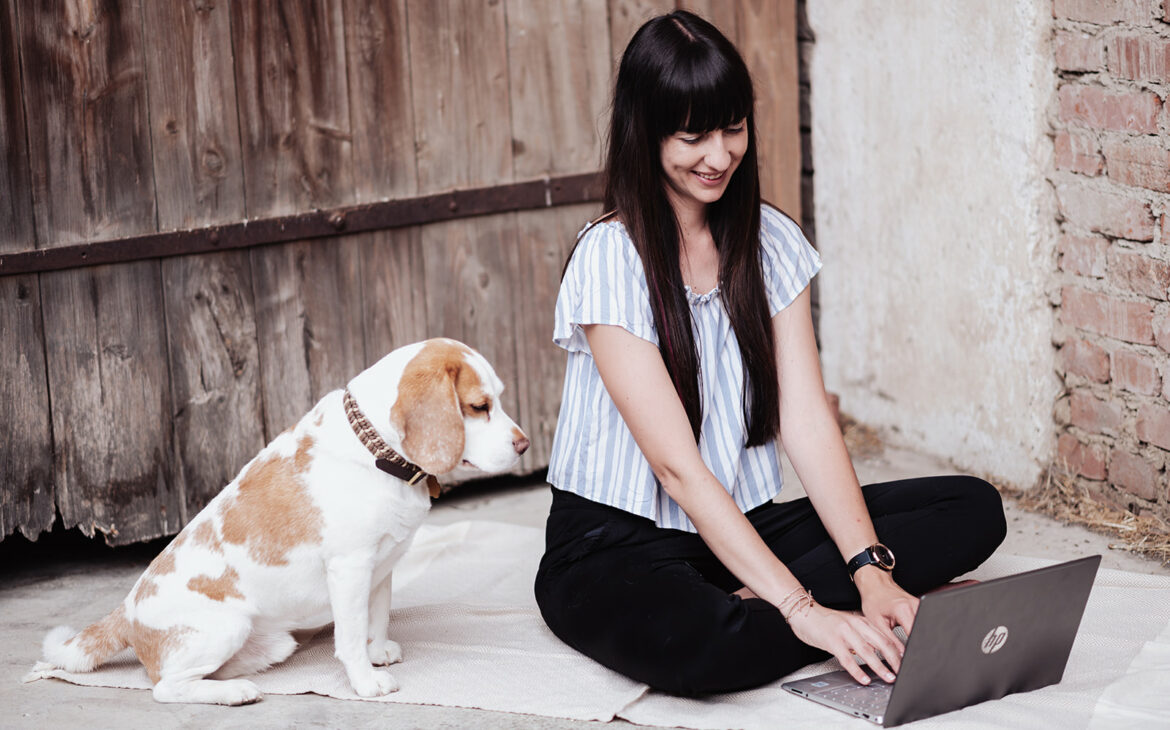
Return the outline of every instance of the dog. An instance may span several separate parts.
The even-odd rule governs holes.
[[[392,569],[407,549],[437,492],[436,476],[464,477],[511,470],[529,445],[529,439],[500,406],[503,385],[486,359],[468,346],[450,339],[433,339],[396,349],[350,381],[347,388],[329,393],[292,428],[277,436],[197,515],[151,563],[118,608],[78,634],[64,625],[49,632],[43,644],[47,662],[73,672],[90,671],[129,645],[148,671],[156,701],[237,705],[258,701],[262,696],[255,684],[243,678],[287,659],[298,646],[293,633],[334,624],[335,652],[355,693],[363,697],[382,696],[399,688],[390,672],[377,668],[402,660],[401,647],[388,637]]]

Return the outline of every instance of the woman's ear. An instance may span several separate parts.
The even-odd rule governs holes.
[[[464,426],[456,389],[456,380],[462,363],[448,362],[438,368],[412,363],[405,370],[399,384],[398,396],[391,410],[391,420],[403,435],[402,446],[403,456],[430,474],[445,474],[460,464],[465,443]]]

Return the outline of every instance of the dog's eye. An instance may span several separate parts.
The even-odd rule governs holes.
[[[484,413],[488,412],[490,409],[490,405],[486,402],[482,402],[484,403],[473,404],[470,406],[474,411]]]

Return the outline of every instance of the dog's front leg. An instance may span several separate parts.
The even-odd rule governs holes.
[[[391,598],[392,574],[388,574],[375,588],[370,597],[369,622],[369,640],[368,651],[371,662],[376,666],[383,666],[402,661],[402,649],[396,642],[388,640],[388,627]]]
[[[373,554],[362,553],[335,557],[327,564],[327,578],[330,601],[334,620],[335,655],[344,666],[353,690],[361,697],[382,696],[399,688],[389,671],[373,669],[367,649],[367,634],[369,623],[369,610],[373,564]]]

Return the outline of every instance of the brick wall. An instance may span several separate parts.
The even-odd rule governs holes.
[[[1059,349],[1058,372],[1067,388],[1055,411],[1058,430],[1058,468],[1113,506],[1170,517],[1170,300],[1170,0],[1053,0],[1054,31],[1053,48],[1058,90],[1053,112],[1054,166],[1052,177],[1059,205],[1058,283],[1055,341]]]

